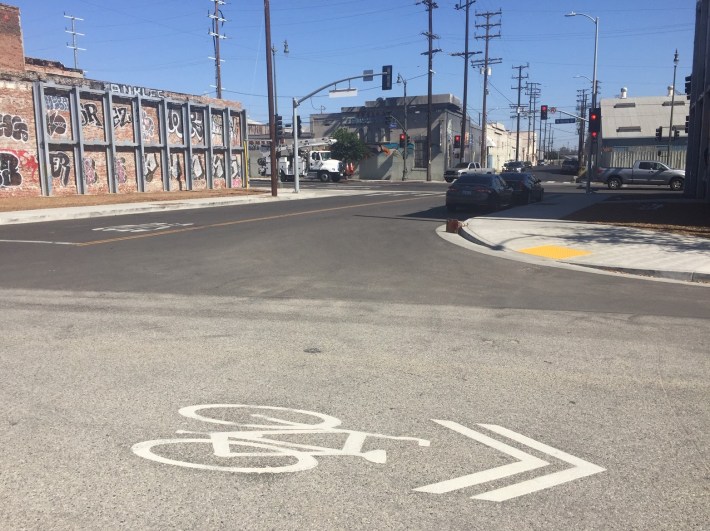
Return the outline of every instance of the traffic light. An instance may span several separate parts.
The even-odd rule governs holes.
[[[658,127],[656,130],[655,135],[657,141],[661,141],[662,139],[662,127]]]
[[[692,81],[691,82],[692,76],[690,75],[685,77],[685,91],[687,99],[690,99],[691,95]]]
[[[282,116],[280,115],[275,115],[275,121],[276,137],[280,139],[283,135],[283,127]]]
[[[678,139],[680,135],[680,130],[674,127],[674,139]]]
[[[547,120],[548,118],[548,106],[546,105],[541,105],[540,110],[540,119],[543,120]]]
[[[298,137],[301,137],[302,135],[302,121],[300,116],[297,116],[297,133]]]
[[[689,117],[687,114],[685,121],[685,133],[688,134],[689,132],[689,127],[690,123],[689,121]]]
[[[454,148],[460,148],[461,146],[461,136],[459,135],[455,135],[454,138]]]
[[[589,112],[589,119],[588,126],[591,137],[593,141],[597,140],[600,132],[601,132],[601,108],[591,108]]]
[[[404,148],[406,144],[406,137],[405,133],[401,133],[399,137],[399,144],[400,148]]]
[[[392,90],[392,65],[384,65],[382,68],[382,90]]]

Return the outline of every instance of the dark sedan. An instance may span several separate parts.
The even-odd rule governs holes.
[[[544,190],[540,180],[530,173],[503,172],[500,175],[513,190],[513,202],[520,204],[527,204],[536,201],[542,201]]]
[[[446,207],[449,211],[453,211],[458,207],[480,207],[492,210],[496,210],[511,204],[512,200],[513,190],[498,174],[484,174],[468,173],[459,177],[448,189],[446,195]]]

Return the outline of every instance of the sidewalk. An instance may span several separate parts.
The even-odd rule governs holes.
[[[581,209],[602,201],[608,197],[600,194],[550,194],[541,202],[466,220],[459,232],[461,236],[500,256],[542,264],[564,264],[666,279],[710,283],[710,239],[611,225],[565,221],[560,219]]]

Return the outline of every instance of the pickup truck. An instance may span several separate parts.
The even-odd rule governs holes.
[[[495,173],[494,168],[482,168],[479,162],[460,162],[455,167],[446,169],[444,173],[444,178],[449,184],[465,173]]]
[[[683,189],[685,176],[685,170],[673,169],[660,162],[654,161],[636,161],[632,168],[622,168],[618,167],[608,168],[598,168],[595,181],[604,183],[612,190],[618,189],[625,184],[669,186],[671,190],[677,191]]]

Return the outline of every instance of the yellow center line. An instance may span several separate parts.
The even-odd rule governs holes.
[[[89,246],[138,239],[154,237],[165,235],[183,233],[198,230],[264,221],[328,212],[336,211],[355,208],[387,204],[399,203],[425,199],[432,197],[431,195],[419,197],[382,201],[378,201],[338,207],[332,207],[286,214],[283,214],[223,222],[199,226],[187,227],[150,233],[140,234],[78,243],[74,244],[79,247]]]

